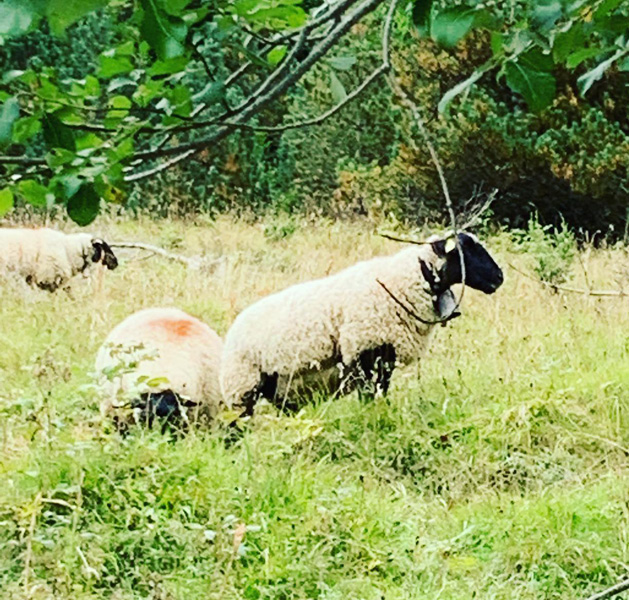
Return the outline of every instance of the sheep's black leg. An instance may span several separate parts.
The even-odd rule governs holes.
[[[395,347],[391,344],[384,344],[373,349],[367,350],[360,354],[356,366],[359,373],[359,377],[360,381],[358,387],[360,397],[364,400],[372,400],[379,391],[384,396],[388,391],[392,374],[395,368],[396,358]]]
[[[239,404],[242,408],[241,416],[251,416],[256,404],[261,398],[265,398],[270,401],[275,403],[278,380],[278,373],[269,374],[262,373],[260,380],[256,386],[241,397]]]

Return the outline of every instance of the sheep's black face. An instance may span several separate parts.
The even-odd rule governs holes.
[[[94,239],[92,242],[94,252],[92,256],[92,262],[100,262],[110,270],[115,269],[118,265],[118,261],[110,246],[104,241],[100,239]]]
[[[500,287],[504,279],[503,272],[488,252],[476,237],[470,234],[462,232],[458,234],[459,243],[463,252],[465,268],[465,284],[486,294],[492,294]],[[456,246],[445,253],[446,242],[437,242],[442,244],[441,248],[447,259],[443,280],[447,287],[462,282],[460,257]]]

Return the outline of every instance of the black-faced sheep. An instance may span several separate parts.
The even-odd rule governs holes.
[[[96,369],[104,396],[101,406],[101,415],[112,418],[123,431],[133,422],[151,425],[156,417],[164,418],[163,424],[194,421],[200,416],[211,418],[216,414],[221,397],[218,381],[222,340],[207,324],[176,308],[150,308],[131,314],[113,329],[98,352],[96,360]]]
[[[94,263],[101,263],[112,271],[118,264],[116,257],[107,243],[87,233],[75,233],[69,234],[46,228],[33,229],[23,228],[0,228],[0,271],[16,273],[30,284],[51,292],[67,284],[72,277],[83,272]]]
[[[226,405],[243,414],[250,414],[259,398],[264,397],[282,407],[295,408],[295,401],[314,387],[322,387],[330,392],[346,392],[357,388],[368,396],[378,392],[386,393],[394,367],[419,360],[428,345],[434,325],[452,312],[456,307],[450,287],[462,281],[461,262],[454,238],[433,238],[431,243],[409,247],[394,255],[361,262],[329,277],[295,285],[262,299],[246,309],[237,317],[225,338],[220,378],[222,391]],[[476,237],[467,233],[460,233],[458,239],[464,258],[466,286],[491,294],[503,283],[502,271]]]

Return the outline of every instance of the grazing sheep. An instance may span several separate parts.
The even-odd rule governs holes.
[[[150,308],[131,314],[113,329],[100,349],[96,359],[96,368],[105,397],[100,407],[102,416],[111,416],[123,431],[131,422],[152,424],[155,417],[165,417],[164,423],[194,420],[202,416],[211,418],[215,415],[220,401],[218,377],[222,344],[221,338],[206,324],[182,311],[174,308]],[[187,408],[193,408],[189,419]]]
[[[428,243],[407,248],[394,255],[361,262],[332,276],[296,285],[262,299],[246,309],[237,318],[225,337],[220,378],[222,392],[227,405],[244,414],[250,414],[259,398],[264,397],[285,408],[297,408],[296,399],[316,387],[332,392],[347,392],[356,388],[368,396],[387,392],[394,367],[420,359],[427,346],[435,323],[458,315],[450,286],[462,281],[460,256],[453,236],[443,238],[431,238]],[[491,294],[503,283],[502,271],[476,237],[468,233],[460,233],[458,238],[464,257],[466,286]]]
[[[113,252],[107,243],[86,233],[66,234],[62,232],[46,228],[33,229],[23,228],[0,228],[0,271],[15,272],[30,284],[51,292],[66,284],[74,276],[85,271],[93,263],[101,263],[111,270],[117,268],[118,262]]]

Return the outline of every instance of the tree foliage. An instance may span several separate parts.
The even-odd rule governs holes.
[[[577,71],[580,92],[584,94],[611,69],[629,70],[629,8],[619,0],[546,0],[522,3],[453,3],[428,0],[389,3],[389,25],[379,7],[386,0],[343,0],[321,5],[291,0],[55,0],[5,0],[0,3],[0,37],[8,41],[45,25],[57,36],[72,36],[73,25],[95,11],[110,18],[114,31],[92,71],[79,78],[63,76],[56,66],[30,60],[24,69],[4,68],[0,95],[0,162],[6,186],[0,193],[0,214],[12,209],[15,196],[40,207],[61,201],[76,222],[87,225],[97,214],[101,198],[113,203],[124,201],[131,183],[150,177],[188,159],[212,152],[219,141],[243,129],[272,133],[319,122],[349,102],[389,68],[388,51],[392,11],[398,5],[398,22],[412,21],[419,36],[432,38],[439,46],[450,50],[477,29],[486,32],[491,54],[486,62],[442,94],[438,109],[446,115],[453,103],[491,72],[524,99],[532,112],[543,111],[555,101],[559,71]],[[334,52],[350,29],[373,10],[386,23],[382,31],[382,63],[348,92],[345,74],[361,68],[355,55]],[[326,71],[332,105],[324,114],[297,119],[281,110],[269,111],[315,67]]]

